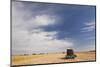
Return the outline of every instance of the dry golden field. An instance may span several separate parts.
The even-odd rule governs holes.
[[[24,65],[37,64],[42,64],[55,63],[61,63],[65,62],[63,63],[67,62],[65,63],[69,62],[73,62],[86,61],[95,61],[95,52],[93,51],[89,52],[82,52],[74,53],[78,56],[74,59],[63,59],[65,56],[65,54],[61,53],[57,53],[53,54],[55,53],[49,54],[35,55],[29,55],[23,56],[25,55],[21,56],[12,56],[12,66],[15,65]]]

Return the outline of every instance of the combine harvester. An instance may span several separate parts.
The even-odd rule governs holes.
[[[67,49],[66,53],[67,53],[65,57],[65,59],[75,59],[75,57],[78,57],[73,53],[75,52],[71,49]]]

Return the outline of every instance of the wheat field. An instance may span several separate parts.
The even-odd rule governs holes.
[[[74,59],[64,59],[64,58],[66,54],[60,53],[54,53],[46,54],[32,55],[24,55],[20,56],[22,55],[17,56],[19,55],[13,56],[12,57],[12,66],[17,65],[27,65],[34,64],[32,65],[37,64],[42,64],[55,63],[61,63],[65,62],[63,63],[73,62],[86,61],[95,61],[96,60],[95,57],[95,52],[93,51],[89,52],[80,52],[74,53],[78,56]]]

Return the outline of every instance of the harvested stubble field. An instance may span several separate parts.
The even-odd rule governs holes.
[[[50,54],[46,54],[34,55],[29,55],[23,56],[25,55],[21,56],[12,56],[12,66],[15,65],[24,65],[37,64],[42,64],[55,63],[61,63],[65,62],[63,63],[67,62],[65,63],[69,62],[73,62],[86,61],[95,61],[95,52],[93,51],[89,52],[80,52],[74,53],[78,56],[74,59],[64,59],[64,58],[66,54],[61,53],[57,53],[53,54],[55,53]]]

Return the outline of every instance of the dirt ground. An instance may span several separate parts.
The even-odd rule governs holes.
[[[66,54],[58,53],[54,54],[50,54],[36,55],[31,55],[23,56],[25,55],[21,56],[12,56],[12,66],[15,65],[24,65],[37,64],[41,64],[54,63],[58,63],[67,62],[65,63],[69,62],[73,62],[84,61],[95,61],[95,52],[81,52],[77,53],[74,53],[78,56],[74,59],[64,59],[65,55]]]

